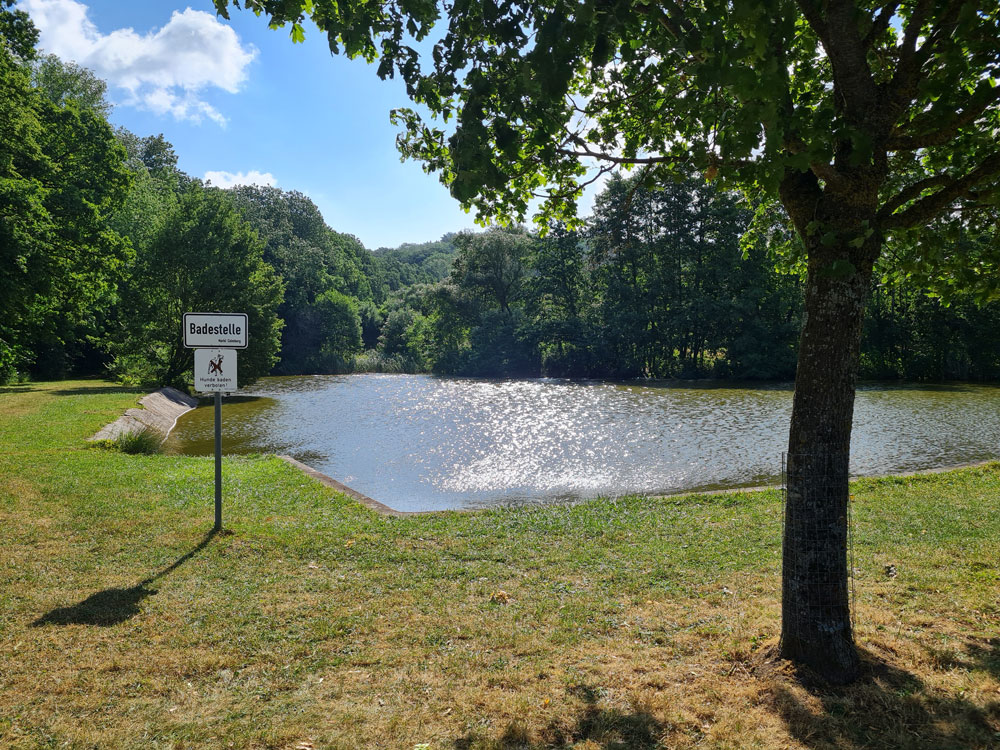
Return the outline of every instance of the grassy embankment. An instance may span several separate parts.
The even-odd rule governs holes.
[[[374,514],[271,458],[226,459],[225,498],[229,534],[207,537],[212,521],[212,460],[126,455],[88,446],[82,439],[135,403],[137,395],[105,383],[72,382],[0,388],[0,747],[102,747],[449,748],[1000,748],[1000,513],[1000,465],[930,476],[857,482],[855,493],[855,554],[858,633],[869,673],[862,683],[846,689],[803,688],[787,668],[768,659],[778,628],[780,493],[599,501],[578,506],[387,519]]]

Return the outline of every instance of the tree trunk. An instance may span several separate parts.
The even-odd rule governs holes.
[[[871,277],[870,263],[859,269],[845,260],[861,254],[846,248],[811,248],[804,321],[801,336],[787,460],[787,500],[784,523],[781,656],[810,667],[832,683],[848,683],[858,676],[859,660],[853,639],[848,584],[848,473],[852,422],[863,314]]]

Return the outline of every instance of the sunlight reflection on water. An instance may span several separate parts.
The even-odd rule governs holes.
[[[423,510],[574,499],[634,492],[655,493],[767,483],[777,479],[791,408],[790,384],[746,386],[711,382],[618,384],[553,380],[499,381],[400,375],[349,375],[266,379],[240,393],[255,397],[224,404],[225,451],[231,453],[282,451],[399,510]],[[852,471],[859,474],[887,473],[992,458],[1000,436],[1000,388],[980,386],[871,385],[860,388],[855,413]],[[200,454],[212,452],[212,409],[203,407],[183,418],[168,442],[169,450]]]

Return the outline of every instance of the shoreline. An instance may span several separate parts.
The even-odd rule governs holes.
[[[361,493],[316,469],[288,455],[280,454],[272,454],[310,477],[331,488],[348,496],[381,515],[389,517],[405,517],[420,516],[435,513],[457,513],[470,514],[502,507],[520,507],[499,505],[493,507],[457,508],[416,511],[401,511]],[[672,498],[690,496],[712,496],[732,494],[764,492],[770,490],[784,490],[782,483],[771,485],[760,485],[709,490],[686,490],[662,494],[653,494],[638,492],[621,494],[613,497],[642,496],[653,498]],[[851,475],[848,481],[853,482],[865,479],[905,478],[914,476],[939,474],[948,472],[981,467],[1000,462],[1000,458],[986,460],[905,472],[876,475]],[[569,507],[610,497],[604,494],[595,497],[562,502],[545,503],[545,505],[562,505]]]

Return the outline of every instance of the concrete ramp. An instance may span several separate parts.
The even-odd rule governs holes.
[[[122,417],[104,427],[87,440],[93,441],[102,440],[114,440],[124,434],[140,432],[145,429],[156,430],[164,439],[169,434],[179,417],[197,406],[198,400],[172,387],[166,387],[140,398],[139,403],[143,408],[129,408]]]

